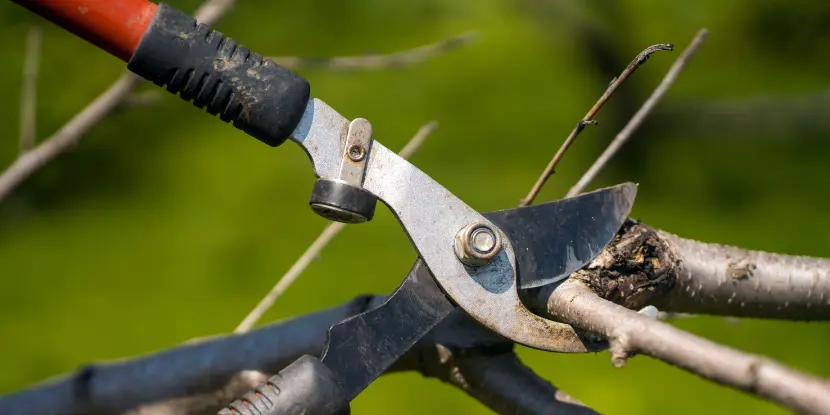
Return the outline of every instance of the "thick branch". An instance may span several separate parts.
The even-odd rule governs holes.
[[[631,309],[638,309],[652,304],[662,311],[671,312],[798,320],[830,320],[830,259],[767,253],[716,244],[709,244],[685,239],[640,223],[628,222],[617,237],[591,264],[572,274],[572,278],[585,283],[603,298]]]
[[[310,314],[254,330],[246,334],[204,339],[136,359],[90,365],[74,373],[0,398],[0,413],[5,415],[32,414],[47,415],[120,413],[132,410],[134,414],[155,413],[209,413],[238,397],[268,374],[274,373],[304,354],[319,355],[323,350],[327,327],[343,319],[377,306],[385,299],[381,296],[358,297],[342,306]],[[397,362],[390,371],[417,370],[426,375],[457,386],[495,411],[504,414],[589,414],[594,413],[560,391],[522,365],[512,352],[512,344],[473,322],[458,309]]]
[[[418,47],[413,49],[387,54],[377,54],[358,56],[319,58],[295,57],[270,57],[268,58],[289,69],[318,68],[340,71],[372,70],[405,67],[426,61],[440,54],[445,53],[468,44],[475,40],[477,36],[477,32],[466,32],[448,39]]]
[[[830,259],[786,255],[747,250],[742,248],[698,242],[660,231],[659,235],[671,246],[680,261],[676,286],[654,303],[660,310],[689,313],[787,319],[792,320],[830,320]]]
[[[612,357],[615,366],[622,366],[626,358],[636,353],[645,354],[692,372],[704,378],[754,394],[801,413],[822,414],[830,413],[830,383],[795,371],[761,357],[744,353],[685,332],[661,321],[652,319],[601,298],[579,281],[574,280],[565,283],[554,289],[547,289],[549,296],[548,310],[556,317],[568,323],[605,336],[610,341]]]

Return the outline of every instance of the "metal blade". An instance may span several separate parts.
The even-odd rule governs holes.
[[[519,284],[522,289],[538,287],[560,281],[592,260],[611,241],[627,218],[636,196],[637,186],[632,183],[625,183],[574,197],[531,206],[486,213],[482,214],[499,227],[511,239],[516,256]]]
[[[424,261],[419,258],[403,282],[389,298],[382,305],[338,323],[329,329],[327,346],[321,359],[332,372],[350,401],[354,398],[404,354],[419,340],[446,317],[455,307],[437,285]]]

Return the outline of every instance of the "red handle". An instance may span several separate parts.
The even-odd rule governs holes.
[[[132,57],[158,7],[155,3],[145,0],[11,0],[36,13],[126,62]]]

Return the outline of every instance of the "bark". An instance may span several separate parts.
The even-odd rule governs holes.
[[[662,311],[672,312],[796,320],[830,320],[830,259],[769,253],[716,244],[704,243],[682,238],[629,220],[614,241],[593,261],[570,278],[583,282],[602,298],[632,309],[653,305]]]
[[[676,286],[654,304],[660,309],[676,312],[799,320],[826,320],[830,318],[830,259],[785,255],[754,251],[728,246],[704,243],[686,239],[662,231],[658,234],[671,246],[681,260]]]
[[[631,310],[653,305],[668,311],[779,318],[824,319],[827,314],[827,302],[814,302],[811,298],[824,298],[827,292],[827,271],[830,260],[773,254],[687,240],[629,220],[610,245],[589,264],[558,286],[547,286],[530,293],[536,295],[535,304],[547,299],[546,313],[558,320],[599,335],[609,341],[612,360],[615,366],[622,366],[630,355],[642,353],[687,370],[704,378],[754,394],[801,413],[830,413],[830,382],[800,373],[764,358],[744,353],[696,336]]]
[[[629,356],[636,353],[646,354],[696,374],[704,378],[754,394],[800,413],[819,414],[830,414],[830,382],[800,373],[764,358],[744,353],[699,337],[600,298],[583,284],[574,280],[565,283],[554,289],[549,289],[549,312],[563,321],[602,335],[610,340],[612,360],[615,366],[621,367]]]

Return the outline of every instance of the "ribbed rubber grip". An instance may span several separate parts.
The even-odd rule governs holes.
[[[350,406],[341,389],[335,380],[330,370],[319,360],[306,354],[271,378],[265,383],[258,386],[244,396],[220,411],[218,415],[350,415]]]
[[[219,114],[220,118],[269,145],[276,147],[287,139],[299,123],[309,99],[310,87],[307,80],[256,53],[202,24],[198,24],[192,17],[162,2],[129,62],[128,69],[175,94],[214,115]]]

